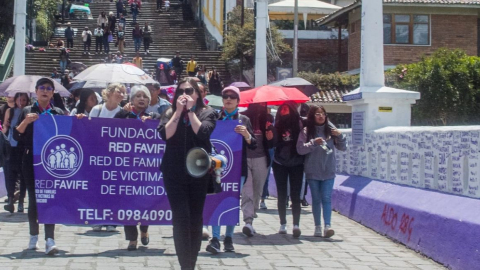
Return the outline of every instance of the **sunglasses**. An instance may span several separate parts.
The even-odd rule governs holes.
[[[180,88],[176,91],[179,92],[179,95],[183,95],[185,93],[187,95],[192,95],[194,92],[194,88],[186,88],[184,89]]]
[[[238,99],[237,95],[233,94],[223,94],[222,97],[223,99],[227,99],[229,98],[233,100],[234,99]]]
[[[325,113],[315,113],[315,116],[318,117],[322,117],[326,115]]]
[[[47,87],[46,87],[42,85],[38,87],[39,90],[44,91],[53,91],[53,88],[49,86]]]

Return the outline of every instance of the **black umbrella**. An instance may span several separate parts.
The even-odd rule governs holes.
[[[299,77],[295,77],[293,78],[289,78],[282,80],[273,82],[268,85],[290,87],[294,87],[302,91],[305,95],[310,96],[320,91],[316,86],[304,79]]]

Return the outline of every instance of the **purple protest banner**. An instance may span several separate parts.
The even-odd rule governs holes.
[[[39,222],[46,224],[67,224],[76,225],[80,224],[145,225],[171,225],[172,214],[163,183],[162,173],[159,169],[165,149],[165,145],[156,129],[159,121],[148,120],[144,122],[134,119],[83,118],[79,120],[74,117],[43,115],[34,123],[34,161],[37,208]],[[212,142],[218,153],[225,155],[228,162],[222,178],[223,192],[207,196],[204,211],[204,223],[210,225],[237,225],[239,221],[239,206],[242,148],[241,136],[233,131],[239,121],[219,121],[211,137]]]

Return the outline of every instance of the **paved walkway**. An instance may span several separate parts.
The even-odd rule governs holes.
[[[230,270],[259,269],[305,269],[351,269],[355,270],[374,269],[446,269],[440,265],[382,236],[367,228],[336,213],[333,214],[332,221],[337,234],[331,239],[312,237],[314,225],[310,207],[303,208],[301,220],[302,235],[298,240],[292,237],[290,227],[288,235],[277,235],[279,224],[275,198],[267,201],[268,210],[262,210],[254,224],[257,235],[251,238],[244,237],[241,232],[241,227],[236,227],[234,239],[236,253],[221,253],[215,256],[205,251],[206,241],[202,243],[202,250],[198,259],[197,269],[226,269]],[[61,251],[57,257],[48,257],[44,255],[44,240],[39,242],[41,248],[38,252],[25,250],[29,240],[27,214],[16,213],[12,215],[0,210],[0,270],[64,270],[85,269],[126,270],[149,269],[180,269],[173,245],[172,230],[170,226],[150,226],[150,244],[146,247],[130,253],[126,249],[127,243],[124,239],[123,227],[116,233],[101,232],[93,232],[90,227],[68,226],[60,225],[56,226],[56,243]],[[43,238],[43,226],[39,235]],[[291,223],[291,215],[287,219]]]

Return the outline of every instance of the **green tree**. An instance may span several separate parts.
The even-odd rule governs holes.
[[[229,14],[229,18],[227,22],[227,28],[228,30],[225,37],[222,55],[222,59],[230,63],[230,68],[233,74],[240,74],[240,66],[239,62],[243,55],[247,61],[245,61],[243,69],[246,70],[250,69],[254,67],[255,47],[255,41],[256,35],[254,23],[254,15],[253,10],[246,9],[244,12],[244,27],[241,26],[241,17],[242,7],[238,6]],[[281,59],[285,53],[291,52],[290,46],[284,42],[283,37],[277,29],[272,24],[269,32],[267,30],[267,60],[269,72],[271,75],[275,74],[275,68],[280,65]]]
[[[62,3],[62,0],[34,0],[33,5],[33,15],[36,19],[37,25],[37,32],[40,36],[41,39],[46,40],[50,38],[53,33],[53,24],[55,20],[55,16],[58,12],[58,5]]]
[[[13,21],[14,5],[14,1],[10,0],[0,0],[0,7],[1,5],[0,12],[0,43],[5,39],[11,37],[13,34]]]
[[[386,77],[386,83],[390,86],[403,89],[421,92],[421,98],[412,109],[412,124],[419,125],[446,125],[469,124],[480,124],[480,119],[479,115],[480,111],[479,103],[480,99],[480,58],[475,56],[468,56],[465,52],[458,50],[439,49],[431,57],[425,57],[419,62],[414,64],[398,66],[394,69],[387,72]]]

